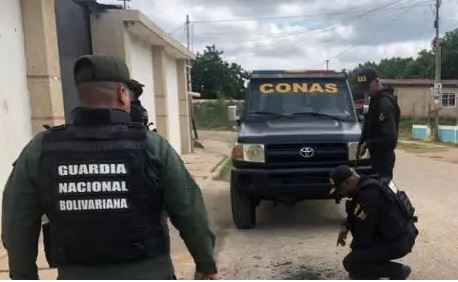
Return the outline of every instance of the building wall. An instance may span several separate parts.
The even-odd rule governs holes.
[[[148,45],[136,39],[129,35],[129,57],[131,77],[145,85],[143,93],[140,99],[143,105],[147,109],[149,116],[149,121],[155,123],[156,123],[156,113],[155,108],[154,89],[153,60],[151,46]]]
[[[177,63],[176,59],[169,57],[171,56],[166,55],[166,70],[167,92],[168,126],[169,141],[178,153],[181,153],[181,135],[179,113],[179,97],[178,88],[177,67]]]
[[[31,113],[26,74],[26,63],[24,47],[24,40],[21,15],[20,2],[16,0],[3,0],[0,12],[0,61],[4,67],[0,67],[0,127],[3,131],[0,135],[0,190],[2,190],[9,174],[11,172],[12,164],[24,146],[32,138]]]
[[[396,87],[396,94],[398,97],[398,101],[401,111],[402,116],[413,117],[423,117],[428,115],[428,108],[430,92],[429,88],[419,87]]]
[[[397,86],[395,88],[395,92],[398,97],[398,102],[400,106],[402,116],[407,117],[428,117],[429,106],[431,102],[431,91],[429,87],[419,86],[411,86],[407,87]],[[440,115],[441,117],[458,118],[458,107],[454,107],[452,108],[445,108],[441,109]],[[454,92],[458,94],[458,88],[444,88],[443,91],[446,92]]]

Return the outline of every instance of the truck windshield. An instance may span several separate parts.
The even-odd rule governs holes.
[[[340,79],[320,78],[315,79],[309,78],[305,79],[295,78],[291,79],[258,79],[250,81],[250,92],[247,107],[247,113],[249,117],[258,116],[292,117],[299,116],[310,116],[328,118],[339,120],[354,120],[354,113],[351,100],[351,96],[345,80]]]

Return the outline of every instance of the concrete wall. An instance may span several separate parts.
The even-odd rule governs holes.
[[[177,152],[181,153],[181,138],[179,114],[179,97],[178,90],[177,67],[177,61],[169,56],[166,55],[166,70],[167,92],[168,96],[167,98],[168,120],[169,133],[168,137],[169,141],[174,148]]]
[[[191,98],[188,94],[187,87],[188,83],[186,69],[187,64],[186,60],[178,60],[177,63],[178,94],[179,98],[179,112],[181,140],[181,147],[182,153],[188,153],[192,152],[193,148],[191,141],[191,122],[190,118],[191,106]]]
[[[58,48],[54,0],[21,0],[22,20],[23,25],[26,59],[28,88],[30,92],[30,104],[33,105],[32,110],[32,129],[34,133],[41,131],[44,124],[55,125],[65,123],[61,78],[59,54]]]
[[[155,104],[154,89],[153,60],[151,46],[148,45],[136,39],[129,36],[129,46],[130,68],[131,77],[139,81],[145,85],[143,94],[140,98],[144,107],[147,109],[149,116],[149,121],[155,123],[156,123],[156,113]]]
[[[105,12],[98,15],[91,15],[91,24],[92,46],[94,54],[102,54],[115,56],[123,58],[129,63],[126,57],[126,46],[125,42],[128,37],[126,34],[124,26],[118,13]]]
[[[0,12],[0,61],[4,67],[0,67],[0,127],[3,131],[0,135],[0,190],[2,191],[12,168],[12,164],[26,143],[30,140],[32,135],[31,120],[31,113],[26,74],[26,63],[24,47],[24,40],[20,4],[18,0],[3,0]]]
[[[431,91],[429,87],[419,86],[414,86],[404,87],[396,86],[395,89],[398,100],[401,110],[402,116],[411,117],[428,117],[429,106],[431,102]],[[458,118],[458,107],[454,107],[452,108],[445,108],[441,109],[440,115],[441,117]],[[443,91],[446,92],[453,92],[458,93],[458,88],[455,89],[451,88],[444,88]]]

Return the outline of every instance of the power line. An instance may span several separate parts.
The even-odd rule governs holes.
[[[215,33],[204,32],[198,35],[200,39],[206,39],[208,40],[223,36],[240,36],[240,32],[238,33],[229,33],[227,32],[223,33],[219,32]],[[268,33],[258,34],[253,37],[249,38],[248,40],[260,38],[268,36],[274,36],[279,35],[285,33],[291,33],[305,31],[308,29],[301,28],[299,29],[298,29],[287,31],[280,33]],[[427,7],[431,7],[431,5],[429,4],[425,4],[423,5],[411,5],[399,7],[392,7],[388,9],[392,9],[401,10],[409,9],[422,8]],[[447,19],[451,19],[453,18],[449,18]],[[314,30],[310,30],[308,31],[312,31]],[[385,10],[387,9],[382,9]],[[316,31],[319,29],[315,30]]]
[[[396,16],[392,19],[383,24],[380,28],[376,30],[376,32],[380,32],[391,26],[393,23],[397,22],[401,19],[402,19],[404,15],[409,11],[407,10],[403,12],[403,13]],[[332,58],[336,58],[351,50],[358,45],[358,43],[354,43],[349,47],[330,57],[332,60]],[[422,2],[417,2],[416,5],[420,5],[421,3]]]
[[[276,34],[270,34],[265,37],[254,37],[254,38],[241,41],[238,41],[238,43],[242,43],[257,42],[267,40],[284,38],[292,36],[300,35],[310,33],[319,33],[327,31],[332,30],[338,27],[340,25],[334,24],[334,25],[319,29],[311,30],[307,28],[299,29],[297,30],[284,32]],[[407,0],[397,0],[386,4],[366,11],[357,15],[348,22],[352,22],[366,16],[372,13],[377,12],[386,8],[402,2]]]
[[[339,11],[320,13],[321,12],[310,14],[306,14],[286,16],[259,17],[245,18],[238,18],[215,20],[207,20],[193,21],[193,23],[198,24],[223,23],[228,22],[235,22],[258,21],[263,21],[283,19],[308,18],[306,17],[312,18],[337,15],[336,16],[357,14],[361,13],[370,12],[374,10],[384,9],[398,9],[396,8],[392,8],[388,7],[403,1],[405,0],[398,0],[381,7],[377,7],[370,10],[363,10],[347,11],[353,8],[346,8],[345,10]],[[401,9],[412,7],[408,5],[403,7],[397,7]]]
[[[338,27],[340,25],[334,24],[336,25],[326,27],[321,29],[311,30],[306,28],[297,30],[292,32],[288,32],[280,34],[275,35],[271,35],[267,37],[263,38],[258,38],[249,40],[239,41],[236,43],[242,43],[257,42],[267,40],[277,39],[309,33],[314,33],[318,32],[319,33],[327,31],[332,30]],[[382,6],[380,6],[376,8],[371,9],[363,13],[361,13],[352,18],[348,23],[349,23],[362,18],[372,13],[379,11],[384,8],[398,4],[407,0],[396,0]]]
[[[176,29],[171,32],[167,33],[170,35],[173,35],[177,32],[181,30],[184,30],[185,24],[182,25]]]

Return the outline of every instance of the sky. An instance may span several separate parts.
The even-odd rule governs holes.
[[[205,46],[215,44],[217,49],[224,51],[223,59],[241,64],[246,70],[263,69],[325,69],[329,59],[329,68],[337,70],[350,69],[365,61],[379,61],[384,58],[397,57],[415,57],[420,50],[429,49],[434,35],[434,0],[132,0],[129,4],[129,8],[140,10],[164,30],[185,45],[186,41],[185,22],[188,13],[191,21],[192,48],[194,52],[202,51]],[[442,0],[440,25],[441,35],[458,27],[458,0]],[[116,0],[97,0],[101,3],[123,4]]]

